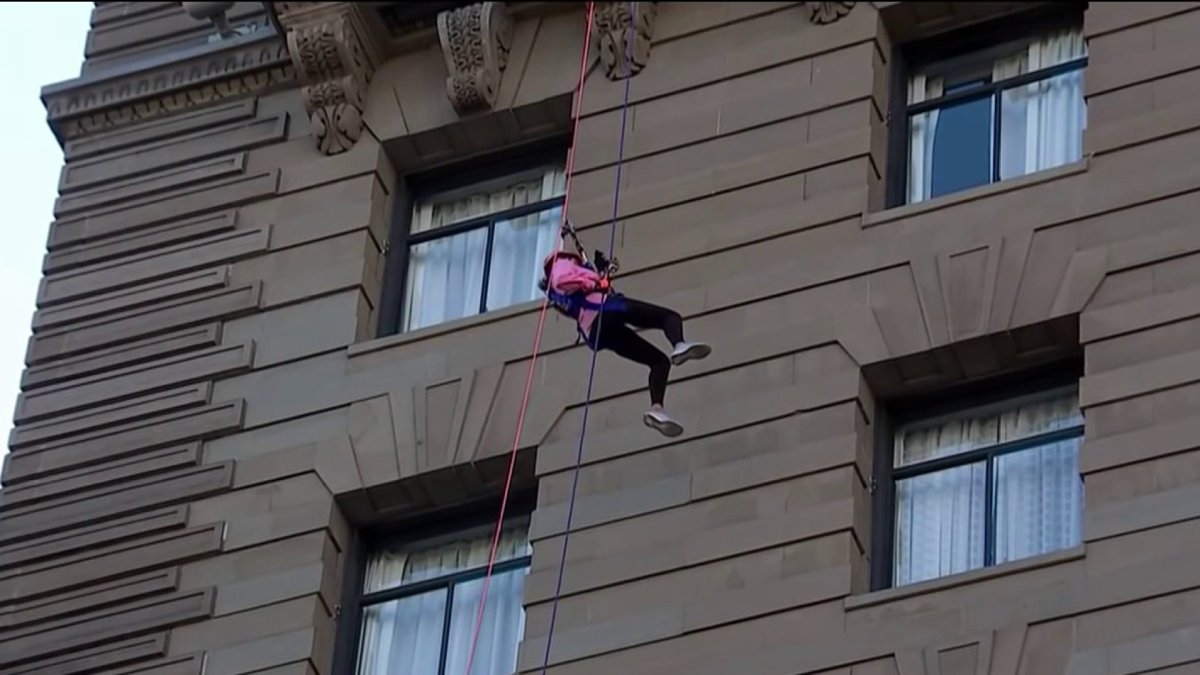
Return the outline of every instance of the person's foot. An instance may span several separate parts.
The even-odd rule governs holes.
[[[691,360],[698,360],[703,359],[710,355],[712,350],[710,346],[704,343],[698,343],[680,342],[674,349],[670,357],[672,364],[677,366]]]
[[[659,409],[652,409],[644,414],[643,420],[646,425],[657,430],[664,435],[670,437],[677,437],[683,433],[683,427],[677,422],[672,419],[663,411]]]

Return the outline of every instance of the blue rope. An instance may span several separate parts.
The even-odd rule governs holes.
[[[566,525],[555,590],[553,597],[550,621],[541,671],[544,675],[548,666],[559,601],[561,595],[565,565],[575,506],[581,464],[594,381],[598,350],[593,349],[591,358],[578,447],[573,470],[572,486],[569,499]],[[621,119],[621,128],[618,148],[617,165],[608,254],[610,260],[615,248],[615,236],[618,213],[629,102],[630,84],[632,77],[632,50],[637,30],[635,23],[638,3],[633,1],[630,8],[631,26],[631,37],[628,41],[627,64],[628,71],[625,80]],[[597,317],[595,344],[600,344],[600,336],[603,326],[602,311]]]

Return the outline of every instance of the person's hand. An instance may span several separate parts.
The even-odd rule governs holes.
[[[597,285],[599,290],[604,293],[608,292],[610,288],[610,284],[609,280],[607,276],[602,276],[599,280]]]

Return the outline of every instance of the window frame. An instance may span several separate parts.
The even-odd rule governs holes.
[[[431,543],[443,537],[449,540],[480,529],[494,533],[500,500],[496,498],[462,505],[433,514],[412,518],[405,522],[379,525],[368,529],[356,530],[346,553],[344,582],[341,591],[343,602],[334,608],[334,617],[337,621],[334,672],[356,675],[362,637],[363,609],[368,606],[440,587],[436,582],[452,578],[459,583],[486,576],[486,566],[371,594],[363,593],[367,563],[373,550],[400,542]],[[534,490],[522,490],[511,493],[504,522],[506,527],[523,521],[527,528],[531,526],[536,497]],[[493,566],[493,576],[503,571],[531,566],[532,556],[522,556]],[[439,670],[444,669],[449,635],[443,632],[443,644],[439,659]],[[443,620],[443,631],[452,613],[447,611]]]
[[[908,100],[908,80],[915,71],[924,70],[952,72],[976,68],[1048,32],[1074,26],[1083,26],[1083,18],[1087,3],[1072,2],[1045,8],[1026,11],[894,46],[892,52],[887,120],[888,130],[888,155],[885,194],[885,209],[908,206],[908,174],[910,154],[910,117],[929,111],[975,100],[1000,96],[1000,92],[1078,70],[1086,70],[1089,56],[997,82],[909,105]],[[993,105],[991,148],[999,147],[1001,105]],[[999,183],[1000,152],[992,151],[990,181],[975,187]],[[918,203],[949,196],[956,193],[947,193]]]
[[[1042,400],[1071,391],[1077,391],[1082,374],[1082,359],[1071,359],[1032,371],[1022,371],[965,383],[916,396],[877,402],[874,462],[871,483],[873,493],[870,591],[894,588],[896,493],[896,481],[985,460],[984,564],[979,569],[994,567],[995,544],[994,465],[997,458],[1052,441],[1084,436],[1086,423],[1029,437],[976,449],[899,468],[894,467],[894,438],[897,431],[909,425],[930,423],[993,410],[1007,410],[1022,403]]]
[[[394,199],[388,241],[385,247],[385,271],[376,336],[380,337],[411,332],[404,329],[404,320],[408,305],[408,275],[412,246],[486,227],[488,234],[484,255],[484,274],[478,312],[460,318],[479,316],[494,310],[486,309],[495,223],[565,205],[565,195],[548,199],[424,232],[412,233],[413,207],[423,199],[436,194],[469,189],[536,170],[558,162],[566,163],[568,146],[564,139],[556,137],[464,160],[459,160],[401,177]]]

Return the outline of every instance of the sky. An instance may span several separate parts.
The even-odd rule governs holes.
[[[0,2],[0,64],[0,91],[4,92],[4,103],[0,107],[0,128],[6,129],[8,156],[0,165],[0,182],[3,198],[3,222],[0,226],[0,315],[6,319],[0,325],[0,408],[5,414],[5,433],[0,456],[7,452],[7,432],[11,427],[38,284],[62,159],[62,152],[46,123],[46,114],[39,97],[41,86],[78,77],[93,3],[89,2]]]

